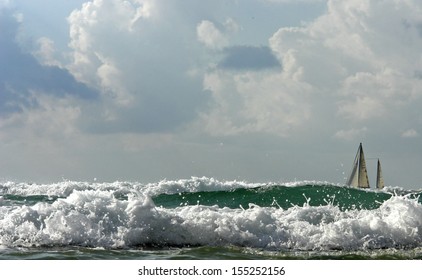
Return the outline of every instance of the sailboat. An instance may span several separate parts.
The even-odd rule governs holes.
[[[383,179],[381,167],[380,161],[378,158],[377,165],[377,176],[376,187],[377,189],[381,189],[384,188],[384,179]]]
[[[353,165],[352,171],[347,181],[346,185],[359,188],[371,188],[369,183],[365,158],[362,146],[362,143],[360,143]],[[381,190],[384,186],[384,181],[382,175],[380,160],[378,158],[377,167],[377,174],[376,187]]]

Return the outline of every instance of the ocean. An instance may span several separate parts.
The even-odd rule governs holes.
[[[134,182],[116,182],[110,183],[65,181],[52,184],[6,182],[0,183],[0,259],[7,260],[176,260],[331,260],[344,259],[351,260],[382,259],[397,260],[422,259],[422,190],[408,190],[398,187],[387,187],[382,190],[363,190],[325,182],[304,181],[288,183],[250,183],[239,181],[221,181],[211,178],[193,177],[189,179],[169,180],[146,184]]]

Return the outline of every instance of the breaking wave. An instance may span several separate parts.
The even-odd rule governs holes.
[[[298,182],[287,184],[264,183],[256,184],[234,181],[223,182],[210,178],[192,178],[187,180],[165,181],[151,184],[125,182],[105,183],[64,182],[54,184],[31,184],[8,182],[0,185],[0,246],[12,247],[55,246],[75,246],[113,248],[127,248],[153,246],[160,247],[219,246],[235,246],[255,248],[273,251],[360,250],[387,248],[416,248],[422,246],[422,216],[421,191],[406,191],[395,188],[388,188],[384,191],[367,191],[319,182]]]

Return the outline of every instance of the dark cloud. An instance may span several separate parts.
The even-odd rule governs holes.
[[[60,96],[72,95],[84,99],[93,99],[98,95],[96,91],[77,81],[67,70],[54,66],[43,66],[30,54],[24,52],[20,47],[16,41],[16,35],[18,31],[19,24],[11,14],[9,10],[0,11],[0,72],[0,105],[1,115],[20,110],[21,106],[37,106],[28,101],[28,95],[31,90],[38,90],[51,95]]]
[[[281,66],[279,62],[272,52],[270,48],[265,46],[255,47],[257,46],[233,46],[224,49],[225,58],[219,63],[219,67],[232,70],[262,70]]]

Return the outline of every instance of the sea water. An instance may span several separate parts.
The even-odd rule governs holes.
[[[132,182],[97,183],[65,181],[53,184],[38,184],[7,182],[0,184],[0,259],[146,259],[150,260],[173,259],[389,259],[422,259],[422,190],[407,190],[397,187],[388,187],[383,190],[362,190],[324,182],[264,183],[249,183],[238,181],[220,181],[213,178],[194,178],[145,184]]]

